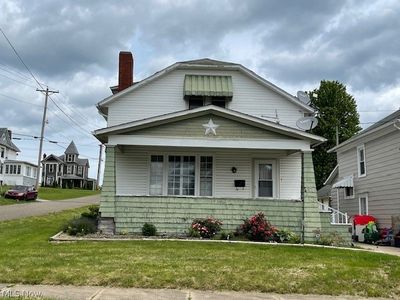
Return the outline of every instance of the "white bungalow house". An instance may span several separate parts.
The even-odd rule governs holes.
[[[12,141],[12,132],[6,128],[0,128],[0,185],[18,185],[31,186],[36,184],[37,165],[26,161],[17,160],[17,155],[20,150]]]
[[[223,221],[225,230],[233,230],[246,218],[262,210],[272,224],[280,228],[287,228],[303,236],[306,241],[314,240],[317,232],[326,233],[336,231],[349,238],[348,225],[331,225],[331,212],[321,212],[317,199],[311,154],[313,146],[323,143],[325,139],[296,128],[296,120],[314,113],[311,107],[239,64],[207,59],[178,62],[141,81],[133,83],[133,58],[130,52],[120,52],[119,85],[111,88],[114,94],[97,104],[98,111],[107,121],[107,127],[97,130],[93,133],[106,147],[106,159],[101,202],[101,230],[108,232],[140,232],[143,224],[149,222],[155,224],[159,233],[184,233],[195,217],[213,216]]]

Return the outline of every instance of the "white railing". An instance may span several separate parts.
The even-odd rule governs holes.
[[[330,212],[331,214],[331,224],[347,224],[345,225],[352,224],[349,222],[349,218],[347,214],[347,213],[340,212],[340,211],[333,208],[323,203],[318,201],[319,205],[319,208],[320,212]]]

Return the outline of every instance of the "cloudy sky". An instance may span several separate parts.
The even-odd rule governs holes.
[[[356,98],[363,128],[400,107],[400,1],[319,1],[267,1],[179,0],[107,1],[70,1],[64,0],[16,1],[0,0],[0,26],[39,81],[60,93],[52,96],[49,106],[45,136],[44,153],[62,154],[69,141],[74,140],[82,156],[90,159],[91,167],[90,176],[95,178],[97,170],[98,141],[89,134],[94,129],[107,125],[97,112],[95,104],[110,94],[109,86],[117,84],[117,60],[119,50],[133,51],[135,58],[135,80],[140,80],[177,61],[208,57],[242,64],[294,95],[299,90],[311,90],[318,87],[321,79],[340,80]],[[9,127],[20,140],[14,140],[22,151],[19,158],[33,162],[37,161],[38,141],[31,136],[39,136],[44,99],[42,94],[36,91],[37,86],[7,43],[4,37],[0,34],[0,127]],[[53,101],[63,110],[57,108]]]

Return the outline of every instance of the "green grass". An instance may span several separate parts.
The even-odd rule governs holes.
[[[0,222],[0,282],[7,283],[92,285],[155,288],[187,288],[213,290],[257,291],[266,292],[287,293],[377,296],[400,297],[400,257],[357,251],[302,247],[239,244],[159,241],[91,242],[51,243],[47,239],[57,232],[62,224],[72,217],[79,214],[83,208],[42,217],[36,217],[12,221]]]
[[[5,205],[19,204],[28,203],[33,202],[31,201],[26,201],[20,200],[18,201],[14,199],[5,199],[5,198],[0,196],[0,206]]]
[[[48,200],[61,200],[75,198],[83,197],[98,194],[101,192],[96,190],[95,191],[91,190],[75,189],[66,189],[56,188],[44,187],[40,187],[39,190],[39,196],[37,196],[41,199]]]

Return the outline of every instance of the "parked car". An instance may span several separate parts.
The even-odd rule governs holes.
[[[9,198],[21,200],[36,200],[38,194],[37,190],[33,187],[16,185],[11,189],[6,192],[5,197],[5,198]]]

